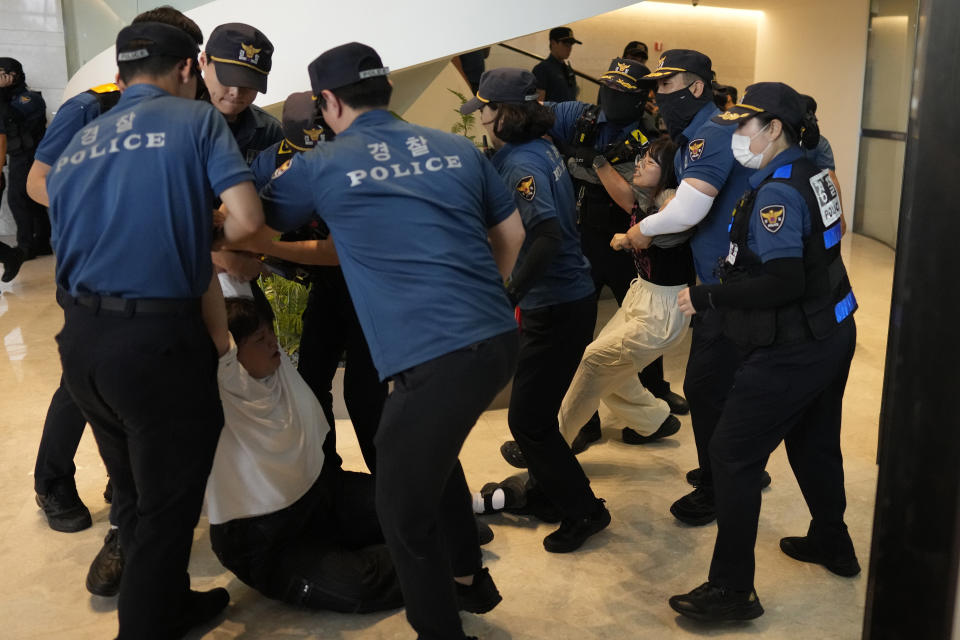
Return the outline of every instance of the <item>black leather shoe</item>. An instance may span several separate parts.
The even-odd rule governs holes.
[[[576,456],[586,450],[592,443],[600,440],[602,436],[601,423],[592,421],[583,426],[571,444],[571,450]]]
[[[700,468],[696,468],[687,472],[686,477],[686,481],[691,485],[695,487],[700,486],[702,479],[702,472]],[[771,476],[765,469],[761,476],[761,489],[768,487],[771,483]]]
[[[672,415],[668,415],[664,421],[656,431],[649,435],[643,435],[628,426],[622,429],[622,438],[624,443],[632,445],[639,445],[648,444],[675,434],[678,432],[681,426],[679,419]]]
[[[655,396],[665,401],[668,405],[670,412],[677,415],[687,415],[689,412],[689,406],[685,398],[671,391],[668,391],[661,395]]]
[[[579,549],[589,537],[603,530],[610,524],[611,518],[610,513],[605,507],[603,499],[598,499],[597,508],[593,513],[583,517],[572,519],[564,519],[557,530],[545,537],[543,543],[546,550],[553,553],[568,553]]]
[[[517,468],[523,469],[527,469],[527,463],[519,446],[516,442],[511,440],[504,443],[503,444],[500,449],[501,454],[507,463]]]
[[[181,637],[195,627],[207,623],[216,617],[228,606],[230,599],[228,591],[223,588],[215,588],[210,590],[201,592],[192,590],[188,592],[179,622],[175,626],[175,637]]]
[[[670,606],[678,613],[697,620],[706,621],[730,621],[755,619],[762,615],[764,611],[755,591],[733,591],[712,583],[707,582],[686,594],[672,596],[669,601]]]
[[[104,490],[103,494],[104,500],[107,504],[112,504],[113,494],[113,488],[111,479],[108,477],[107,483]]]
[[[118,594],[123,570],[124,562],[119,540],[119,529],[111,528],[105,538],[103,546],[91,564],[86,579],[86,588],[92,594],[104,597],[111,597]]]
[[[56,482],[46,494],[36,494],[36,503],[43,511],[50,527],[54,530],[62,532],[75,532],[87,529],[92,526],[91,514],[79,497],[75,485],[72,480]]]
[[[502,597],[490,575],[488,568],[483,568],[474,575],[474,579],[472,585],[466,585],[455,583],[457,597],[460,610],[478,614],[486,613],[493,609],[502,601]]]
[[[692,492],[684,496],[672,504],[670,511],[678,520],[692,526],[700,526],[708,524],[716,519],[716,513],[713,487],[699,486]]]
[[[11,250],[10,255],[7,260],[3,261],[3,273],[0,279],[4,283],[12,281],[18,273],[24,261],[25,257],[23,251],[17,248]]]
[[[780,548],[787,555],[799,561],[818,564],[822,565],[834,574],[844,577],[852,577],[860,574],[861,568],[855,554],[845,554],[834,556],[829,555],[820,549],[807,535],[803,537],[785,537],[780,540]]]

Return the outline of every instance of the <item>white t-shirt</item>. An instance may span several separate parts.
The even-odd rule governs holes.
[[[281,364],[277,371],[262,380],[251,377],[237,359],[237,347],[231,343],[231,349],[219,360],[218,379],[225,419],[206,490],[207,515],[211,524],[221,524],[234,519],[271,513],[289,506],[302,497],[318,478],[324,462],[323,443],[330,429],[316,397],[285,354],[281,353]]]

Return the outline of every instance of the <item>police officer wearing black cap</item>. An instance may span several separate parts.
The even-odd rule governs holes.
[[[238,240],[257,231],[264,220],[251,175],[223,118],[207,104],[196,100],[198,44],[187,33],[164,23],[140,23],[121,30],[116,47],[120,78],[127,88],[117,106],[79,131],[53,166],[47,180],[57,257],[58,300],[65,310],[65,327],[57,337],[68,390],[90,423],[112,481],[126,564],[118,602],[119,638],[175,638],[218,614],[230,600],[223,588],[201,593],[190,591],[187,568],[192,540],[223,419],[216,379],[217,357],[201,313],[201,297],[211,284],[212,203],[218,195],[231,209],[222,229],[226,240]]]
[[[299,228],[316,214],[328,225],[363,330],[380,377],[394,380],[376,436],[377,459],[376,490],[377,511],[400,579],[409,622],[424,640],[464,639],[458,609],[484,614],[502,599],[481,559],[470,496],[457,456],[470,430],[516,368],[518,345],[516,324],[503,282],[512,272],[525,232],[511,195],[490,162],[465,138],[399,121],[387,109],[392,89],[379,54],[365,44],[351,43],[326,51],[307,67],[322,116],[338,138],[292,159],[261,192],[270,226],[282,230]]]
[[[722,309],[727,334],[745,354],[709,446],[718,515],[717,537],[708,582],[689,593],[670,598],[671,607],[683,615],[709,621],[755,618],[764,612],[754,589],[754,549],[761,503],[760,478],[769,456],[784,440],[787,454],[812,518],[807,536],[781,538],[781,550],[796,560],[821,564],[837,575],[852,577],[861,571],[844,519],[845,499],[840,438],[843,393],[856,343],[855,300],[840,253],[841,202],[831,176],[805,158],[805,150],[815,149],[820,133],[795,90],[781,83],[758,83],[748,88],[742,102],[712,121],[734,130],[732,149],[738,163],[757,171],[750,177],[750,190],[738,203],[731,226],[729,251],[721,269],[721,284],[699,285],[678,294],[680,306],[688,316],[707,309]]]
[[[549,35],[549,56],[533,67],[532,71],[537,79],[537,85],[540,99],[552,102],[562,102],[575,100],[578,92],[575,74],[567,59],[571,56],[573,44],[584,44],[575,38],[572,31],[569,27],[557,27],[550,30]]]
[[[558,418],[559,408],[587,345],[593,338],[597,306],[589,263],[581,251],[573,188],[563,160],[554,146],[542,137],[555,120],[551,110],[537,101],[536,77],[523,69],[501,68],[484,73],[477,95],[459,109],[464,115],[479,110],[479,118],[497,152],[491,159],[508,188],[512,189],[527,233],[517,266],[508,281],[508,292],[521,311],[521,342],[519,362],[511,393],[508,424],[533,478],[561,517],[561,527],[543,539],[545,548],[552,552],[572,552],[611,522],[609,513],[592,491],[587,477],[560,433]]]
[[[719,283],[715,270],[718,260],[727,253],[729,215],[747,187],[752,170],[737,163],[731,150],[731,131],[709,120],[720,112],[713,102],[711,85],[712,61],[697,50],[668,50],[660,59],[658,68],[646,77],[658,82],[657,102],[671,137],[680,147],[675,160],[675,168],[680,184],[675,198],[661,211],[644,219],[626,233],[636,250],[650,247],[651,236],[680,232],[697,227],[690,241],[698,280],[706,285]],[[683,390],[689,402],[700,468],[686,475],[695,490],[674,502],[670,510],[676,518],[689,525],[704,525],[716,519],[708,445],[740,360],[736,345],[723,333],[723,316],[718,310],[704,309],[692,321],[692,337]]]
[[[0,170],[4,166],[5,155],[9,157],[8,172],[9,178],[8,202],[17,227],[17,251],[4,246],[1,257],[5,265],[4,282],[9,281],[15,276],[21,262],[38,255],[50,255],[50,226],[46,208],[30,199],[27,192],[27,176],[37,148],[44,134],[46,126],[46,106],[41,93],[28,89],[22,64],[14,58],[2,57],[0,61],[0,138],[6,141],[0,147]]]
[[[630,41],[625,47],[621,57],[627,59],[634,60],[644,65],[647,63],[649,55],[647,46],[644,42],[638,41]]]
[[[635,61],[615,58],[601,80],[599,106],[576,101],[549,105],[557,117],[549,135],[566,157],[575,188],[583,252],[590,262],[597,298],[605,285],[609,287],[618,303],[622,302],[637,272],[629,254],[611,249],[610,241],[615,234],[625,232],[630,224],[630,216],[614,202],[597,176],[597,171],[613,168],[627,184],[632,179],[635,158],[643,152],[651,137],[659,133],[643,129],[642,119],[649,93],[654,84],[640,79],[650,70]],[[666,413],[687,413],[685,400],[670,390],[670,386],[663,378],[663,360],[659,358],[641,372],[641,382],[656,396],[665,402]],[[578,453],[601,437],[599,416],[595,414],[570,446]],[[656,431],[661,425],[637,425],[650,432]],[[509,462],[517,456],[506,456]]]
[[[302,316],[303,325],[299,349],[298,370],[318,398],[332,430],[324,443],[329,460],[335,456],[335,442],[332,383],[342,357],[345,362],[343,391],[345,403],[366,465],[373,474],[377,465],[374,439],[387,393],[387,385],[380,381],[329,237],[329,230],[321,220],[314,220],[303,228],[276,240],[270,229],[258,237],[253,250],[300,265],[309,265],[303,271],[308,274],[310,287],[306,307]],[[310,92],[290,94],[284,104],[282,120],[285,136],[283,141],[261,153],[252,166],[258,188],[265,186],[274,172],[295,156],[334,138],[334,134],[316,112],[314,99]]]

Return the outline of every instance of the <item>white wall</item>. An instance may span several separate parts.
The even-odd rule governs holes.
[[[17,58],[22,64],[28,84],[31,88],[42,92],[46,101],[49,115],[59,107],[63,90],[67,82],[63,29],[59,0],[0,0],[0,56]],[[15,226],[6,203],[7,197],[5,192],[0,210],[0,235],[11,235],[15,233]]]
[[[799,2],[768,0],[759,29],[756,56],[756,81],[782,81],[817,99],[821,132],[829,139],[834,150],[848,224],[852,227],[857,175],[869,15],[869,0],[806,0]]]

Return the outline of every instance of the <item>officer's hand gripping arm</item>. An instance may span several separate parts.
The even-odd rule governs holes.
[[[690,289],[690,301],[695,309],[700,311],[711,308],[724,308],[765,309],[781,307],[802,297],[805,286],[805,274],[802,258],[778,258],[763,263],[762,272],[758,275],[720,284],[695,286]]]
[[[509,216],[494,226],[488,229],[488,236],[491,246],[493,255],[499,271],[504,281],[508,279],[512,272],[525,238],[525,233],[519,212],[515,209]]]

